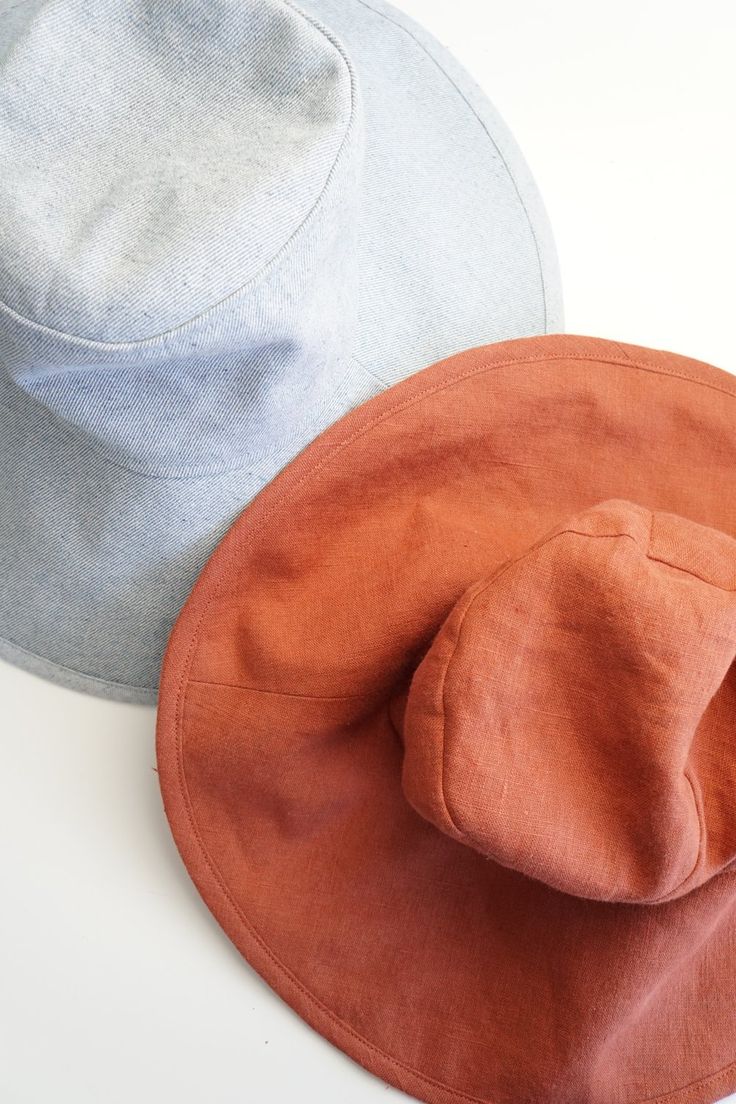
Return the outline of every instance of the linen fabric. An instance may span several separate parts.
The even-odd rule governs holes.
[[[736,623],[736,380],[715,368],[672,354],[588,338],[549,336],[479,348],[429,368],[368,402],[325,433],[247,508],[211,558],[176,624],[164,662],[157,734],[160,779],[167,814],[182,857],[210,910],[245,957],[311,1025],[378,1076],[429,1104],[667,1104],[715,1101],[736,1088],[736,841],[734,748]]]
[[[403,16],[377,0],[309,0],[305,12],[279,0],[104,0],[91,12],[88,0],[39,0],[21,5],[0,1],[0,568],[0,655],[69,686],[130,701],[154,701],[161,658],[174,617],[208,555],[242,506],[320,431],[358,403],[429,362],[469,344],[561,327],[558,275],[549,228],[532,180],[515,144],[483,95],[441,48]]]

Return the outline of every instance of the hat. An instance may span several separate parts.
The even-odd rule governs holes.
[[[210,560],[177,622],[164,662],[158,721],[159,770],[166,810],[181,854],[208,907],[249,962],[315,1028],[375,1074],[429,1104],[629,1104],[713,1101],[736,1088],[736,748],[736,540],[736,381],[713,367],[671,354],[580,337],[554,336],[483,347],[431,367],[354,411],[315,442],[244,512]]]
[[[0,624],[0,656],[72,687],[130,701],[153,701],[167,633],[203,562],[241,508],[319,432],[355,405],[431,361],[471,343],[559,328],[562,316],[553,246],[537,192],[517,148],[483,95],[435,42],[392,8],[375,0],[310,0],[307,14],[278,0],[103,0],[92,17],[86,0],[10,4],[0,18]]]

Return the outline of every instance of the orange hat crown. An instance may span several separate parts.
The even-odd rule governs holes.
[[[627,502],[613,501],[596,506],[555,530],[529,552],[467,591],[451,613],[413,679],[404,722],[404,790],[415,808],[442,830],[493,859],[570,894],[599,900],[651,903],[680,896],[712,877],[736,857],[736,817],[732,816],[734,768],[726,754],[730,739],[726,699],[735,693],[729,674],[736,650],[736,540],[671,514],[654,513]]]

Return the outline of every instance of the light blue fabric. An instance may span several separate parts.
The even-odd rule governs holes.
[[[308,0],[305,12],[278,0],[0,0],[0,656],[75,688],[131,701],[154,701],[160,663],[172,622],[213,546],[249,499],[313,438],[353,406],[431,362],[470,345],[561,329],[559,280],[549,227],[531,177],[511,137],[471,80],[428,35],[380,0]]]

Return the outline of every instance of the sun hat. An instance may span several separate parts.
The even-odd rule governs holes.
[[[210,551],[245,503],[320,431],[357,404],[402,377],[470,343],[558,329],[562,322],[556,261],[546,218],[522,156],[486,99],[441,48],[406,18],[378,0],[314,0],[302,11],[279,0],[102,0],[91,14],[84,0],[41,0],[21,5],[0,0],[0,567],[0,656],[74,688],[131,701],[154,701],[161,658],[172,621]]]
[[[716,368],[674,354],[560,334],[497,344],[447,359],[374,398],[324,433],[246,509],[212,556],[176,623],[163,665],[157,734],[159,771],[166,811],[183,860],[209,908],[244,956],[310,1025],[381,1078],[431,1104],[626,1104],[713,1101],[736,1088],[736,837],[734,752],[736,621],[736,380]]]

